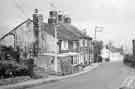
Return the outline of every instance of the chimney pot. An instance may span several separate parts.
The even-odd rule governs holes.
[[[37,8],[34,10],[36,14],[37,12],[38,14],[38,9]]]

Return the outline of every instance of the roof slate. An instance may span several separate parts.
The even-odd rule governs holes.
[[[67,23],[63,24],[60,24],[56,26],[57,32],[57,38],[60,40],[79,40],[81,38],[91,38],[88,36],[83,34],[79,29],[72,25]],[[54,24],[53,26],[53,24],[43,23],[41,25],[41,30],[43,30],[47,32],[49,34],[53,36],[55,36]],[[17,26],[12,30],[4,36],[3,35],[2,39],[8,34],[16,30],[18,29],[16,28],[18,28],[22,25],[30,21],[32,22],[32,20],[28,19],[27,20],[23,22]]]
[[[60,24],[56,26],[57,32],[57,38],[60,40],[78,40],[82,38],[92,39],[92,38],[82,33],[79,29],[74,26],[70,24],[66,24],[68,23],[64,24]],[[53,37],[55,32],[54,29],[54,25],[52,24],[44,23],[42,30],[44,30],[49,34],[53,35]]]

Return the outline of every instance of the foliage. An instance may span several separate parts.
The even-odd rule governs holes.
[[[7,77],[19,76],[26,75],[30,75],[30,77],[33,77],[34,73],[33,72],[33,61],[32,59],[24,61],[21,60],[20,56],[19,49],[15,50],[14,48],[5,46],[0,46],[0,77],[9,78]]]
[[[124,56],[124,58],[123,63],[131,67],[135,68],[135,56],[127,54]]]
[[[101,54],[101,51],[103,47],[103,41],[94,41],[94,54],[98,54],[97,55]]]
[[[101,61],[101,58],[99,57],[101,53],[101,51],[103,48],[103,41],[95,41],[93,42],[94,48],[94,58],[95,58],[94,62],[98,62]]]

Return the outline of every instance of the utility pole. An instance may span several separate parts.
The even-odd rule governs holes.
[[[102,32],[102,29],[105,27],[100,26],[96,26],[94,30],[94,37],[96,41],[97,32]],[[99,28],[100,28],[100,30],[96,30]]]
[[[97,25],[94,30],[94,34],[95,36],[94,37],[96,41],[96,33]]]
[[[95,26],[94,33],[95,42],[94,43],[95,47],[94,45],[94,51],[93,49],[94,52],[95,62],[97,62],[97,51],[96,48],[97,50],[96,45],[96,40],[97,32],[102,32],[101,28],[102,29],[104,27],[100,26]],[[100,30],[98,30],[96,29],[100,28]]]

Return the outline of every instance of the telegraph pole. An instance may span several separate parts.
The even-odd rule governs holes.
[[[96,41],[97,32],[102,32],[102,29],[105,27],[99,26],[95,26],[94,33],[94,37]],[[100,28],[100,30],[96,30],[99,28]]]
[[[98,28],[102,29],[104,27],[99,26],[95,26],[94,33],[95,42],[94,42],[96,46],[96,40],[97,32],[102,32],[102,30],[97,30]],[[95,46],[94,47],[94,48],[93,52],[94,51],[95,63],[97,60],[97,54]]]
[[[97,25],[94,30],[94,32],[95,36],[94,37],[96,41],[96,33]]]

